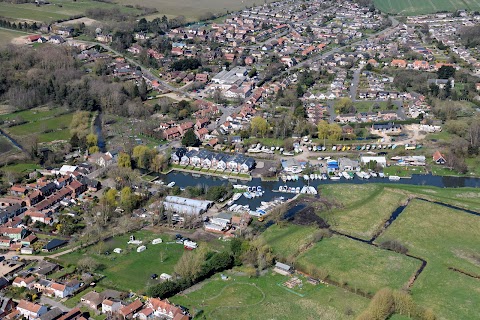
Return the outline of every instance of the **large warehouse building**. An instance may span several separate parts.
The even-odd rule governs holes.
[[[167,196],[163,204],[165,210],[176,213],[180,214],[195,215],[200,215],[204,213],[213,205],[213,201],[198,200],[180,197],[174,196]]]

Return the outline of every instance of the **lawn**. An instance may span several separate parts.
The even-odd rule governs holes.
[[[34,169],[39,169],[41,168],[40,165],[39,165],[35,163],[19,163],[17,164],[10,165],[2,167],[1,166],[1,170],[14,172],[19,173],[30,172],[36,170]]]
[[[287,224],[287,226],[281,227],[275,224],[271,226],[262,233],[263,237],[270,246],[275,254],[284,258],[297,254],[300,247],[304,244],[308,243],[310,236],[319,228],[312,227],[300,226],[291,224]]]
[[[427,307],[432,307],[440,319],[478,319],[478,310],[476,306],[480,305],[480,280],[468,276],[449,269],[453,267],[464,271],[470,274],[480,276],[480,217],[458,210],[419,200],[413,200],[400,216],[392,225],[377,241],[396,240],[406,246],[411,254],[424,258],[427,262],[427,266],[413,286],[412,291],[414,300]]]
[[[358,185],[354,184],[344,185],[337,185],[330,184],[326,185],[322,185],[319,189],[319,194],[323,197],[325,197],[336,202],[343,207],[347,208],[358,205],[364,203],[378,195],[383,189],[382,185],[374,184],[366,184]]]
[[[392,166],[385,167],[383,170],[384,174],[388,176],[395,175],[401,177],[411,177],[413,173],[414,174],[424,174],[426,173],[424,167],[409,167],[405,166],[391,165]]]
[[[338,209],[328,212],[321,212],[322,218],[326,219],[333,229],[353,236],[368,240],[373,237],[376,232],[382,227],[384,223],[399,206],[405,203],[408,197],[406,194],[390,189],[386,188],[374,194],[368,199],[359,201],[344,208]]]
[[[118,236],[107,241],[100,254],[95,246],[73,252],[59,257],[60,262],[66,265],[71,264],[76,264],[81,259],[88,256],[93,258],[102,265],[103,269],[97,272],[105,275],[105,279],[101,280],[102,285],[110,288],[126,291],[144,292],[147,286],[155,282],[155,280],[151,280],[150,276],[155,273],[159,275],[162,273],[172,274],[174,267],[178,260],[184,252],[183,245],[174,243],[168,244],[164,242],[160,244],[152,245],[151,240],[161,237],[165,241],[169,241],[169,236],[160,235],[145,231],[134,232],[135,238],[142,241],[148,248],[143,252],[137,254],[135,245],[128,245],[129,235]],[[120,248],[124,251],[120,254],[113,253],[113,248]],[[104,251],[109,251],[111,255],[105,255]]]
[[[373,294],[380,289],[384,287],[388,287],[396,289],[401,289],[408,281],[410,277],[414,274],[421,264],[418,260],[393,252],[381,249],[364,243],[339,236],[333,236],[317,243],[309,250],[300,255],[297,262],[301,269],[307,270],[315,267],[327,271],[331,280],[341,283],[345,283],[354,288]]]
[[[383,12],[404,15],[416,15],[432,13],[444,11],[448,11],[452,12],[461,9],[478,10],[480,9],[480,2],[473,0],[441,0],[419,1],[415,2],[410,0],[374,0],[375,7]]]
[[[60,109],[52,109],[54,110],[42,111],[25,111],[3,116],[5,119],[10,120],[20,117],[29,122],[24,124],[11,127],[5,129],[10,134],[16,136],[25,136],[33,134],[37,134],[40,142],[49,142],[57,140],[66,140],[70,139],[70,133],[69,126],[73,116],[73,113],[63,114],[59,114]]]
[[[50,22],[62,19],[67,19],[73,16],[84,14],[87,9],[97,8],[110,9],[117,8],[124,12],[140,13],[140,11],[136,9],[126,7],[111,3],[88,0],[66,2],[61,0],[51,0],[50,4],[37,7],[34,3],[27,3],[17,4],[5,2],[0,2],[0,12],[3,17],[17,20],[21,20],[45,22]]]
[[[286,289],[282,285],[288,278],[280,275],[268,273],[269,274],[255,278],[228,274],[231,279],[224,281],[217,275],[201,283],[196,290],[185,295],[177,295],[169,300],[173,302],[188,307],[191,313],[196,315],[201,309],[207,319],[354,319],[367,305],[369,300],[343,290],[333,286],[313,285],[309,284],[303,279],[303,290],[307,290],[308,294],[302,297]]]
[[[0,115],[0,120],[7,121],[12,121],[20,118],[26,121],[36,121],[44,119],[53,117],[59,114],[62,110],[58,108],[50,109],[40,108],[31,109],[7,114]]]

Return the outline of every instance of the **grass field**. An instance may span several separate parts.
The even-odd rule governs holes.
[[[272,248],[275,254],[281,256],[285,258],[296,254],[302,245],[308,242],[309,237],[318,229],[314,227],[308,227],[289,224],[286,226],[281,228],[277,225],[273,225],[266,230],[262,235],[266,241]]]
[[[57,140],[68,140],[70,137],[70,133],[69,126],[73,116],[73,113],[64,114],[60,114],[61,109],[54,109],[50,110],[29,110],[7,115],[0,116],[0,119],[5,120],[11,120],[21,116],[27,123],[21,125],[5,128],[5,131],[14,136],[20,137],[34,134],[38,134],[39,142],[49,142]]]
[[[480,8],[480,2],[477,0],[432,0],[424,1],[402,0],[374,0],[375,7],[383,12],[402,15],[415,15],[433,13],[443,11],[455,11],[460,9],[479,10]]]
[[[73,1],[51,0],[50,4],[37,7],[34,3],[15,4],[4,2],[0,2],[0,15],[6,18],[17,20],[21,20],[45,22],[49,22],[62,19],[67,19],[72,16],[84,14],[87,9],[98,8],[110,9],[114,8],[118,8],[122,11],[127,12],[138,13],[139,10],[132,8],[128,8],[114,4],[89,0]]]
[[[411,254],[424,258],[427,262],[427,266],[412,288],[413,299],[426,307],[432,307],[440,319],[478,319],[478,305],[480,305],[480,280],[465,275],[447,268],[453,267],[474,275],[480,276],[480,217],[465,212],[414,199],[399,217],[378,241],[397,240],[407,247]]]
[[[312,266],[328,271],[329,278],[340,283],[345,283],[354,288],[360,289],[366,292],[373,293],[384,287],[399,289],[403,287],[414,273],[420,266],[420,262],[414,259],[389,251],[383,250],[361,242],[338,236],[324,239],[316,244],[309,250],[301,254],[297,262],[300,266],[306,269]]]
[[[314,286],[309,284],[303,279],[303,290],[309,291],[303,298],[280,285],[289,278],[271,273],[257,278],[249,278],[244,276],[230,275],[230,279],[226,281],[220,280],[218,275],[202,283],[198,289],[185,295],[177,295],[169,300],[173,302],[188,307],[193,315],[201,310],[207,319],[337,319],[354,319],[368,304],[369,300],[335,287],[322,285]]]
[[[384,189],[378,185],[373,188],[364,188],[373,192],[366,192],[365,197],[361,197],[358,201],[351,202],[347,205],[343,204],[343,208],[334,210],[330,212],[325,212],[321,214],[322,218],[326,219],[333,229],[354,236],[369,240],[390,216],[396,208],[405,203],[408,197],[406,194],[395,191],[391,189]],[[355,192],[355,190],[349,190],[350,186],[341,191],[344,187],[337,185],[332,185],[322,188],[322,194],[325,192],[330,193],[349,192],[361,195],[364,192]],[[350,197],[345,197],[342,202]],[[355,189],[364,189],[362,188],[352,188]]]
[[[40,169],[41,168],[38,164],[32,163],[20,163],[18,164],[10,165],[2,167],[0,169],[5,171],[9,171],[13,172],[20,173],[30,172],[36,169]]]
[[[250,7],[254,4],[261,5],[264,3],[253,0],[234,1],[222,0],[201,0],[197,1],[193,0],[181,0],[177,1],[163,0],[143,0],[140,5],[147,7],[157,8],[160,13],[154,16],[164,15],[162,14],[172,17],[181,15],[185,16],[188,20],[195,20],[197,19],[206,13],[210,12],[216,14],[230,12],[243,9],[246,7]],[[121,4],[132,4],[132,1],[128,0],[117,0],[114,2]],[[265,2],[271,2],[274,0],[268,0]]]
[[[105,243],[105,248],[100,255],[95,247],[91,247],[61,256],[59,259],[64,265],[75,264],[81,259],[88,256],[93,258],[98,262],[103,265],[103,270],[98,271],[107,277],[101,281],[101,285],[126,291],[132,290],[136,292],[140,292],[144,291],[150,283],[154,283],[155,280],[151,280],[150,276],[155,273],[159,275],[162,273],[172,274],[174,267],[178,260],[185,251],[182,245],[174,243],[170,244],[163,243],[154,245],[151,244],[151,240],[161,237],[164,240],[169,241],[169,237],[162,236],[145,231],[140,231],[134,234],[136,239],[144,241],[143,242],[148,248],[143,252],[137,254],[135,245],[128,245],[129,235],[118,236]],[[120,248],[124,250],[120,255],[112,252],[114,248]],[[110,251],[111,255],[104,255],[104,251]],[[163,254],[163,263],[161,260]]]
[[[0,28],[0,48],[6,46],[11,43],[13,39],[20,37],[29,35],[29,33],[19,32],[17,31]],[[0,15],[2,15],[1,6],[1,4],[4,2],[0,2]]]

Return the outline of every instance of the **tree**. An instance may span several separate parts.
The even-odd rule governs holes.
[[[438,69],[437,74],[438,78],[441,79],[446,79],[453,78],[455,75],[455,68],[451,66],[444,65]]]
[[[329,123],[328,136],[329,140],[336,141],[340,139],[342,135],[342,129],[338,124],[334,123],[330,124]]]
[[[100,150],[98,146],[90,146],[88,150],[90,154],[93,154],[99,152]]]
[[[254,67],[253,67],[248,74],[248,77],[251,78],[252,78],[257,75],[257,69]]]
[[[87,272],[91,273],[98,269],[100,266],[100,265],[96,260],[91,257],[86,257],[81,259],[80,259],[77,264],[77,268],[81,271],[83,272]]]
[[[192,129],[188,129],[190,130],[187,130],[183,138],[182,139],[182,144],[185,146],[198,146],[200,143],[200,141]]]
[[[344,97],[343,96],[336,104],[336,106],[340,113],[348,113],[352,112],[352,108],[354,108],[353,102],[350,98]]]
[[[91,133],[87,135],[86,138],[87,145],[90,147],[97,146],[98,142],[98,138],[96,134]]]
[[[329,133],[329,126],[328,122],[324,120],[320,120],[317,125],[318,133],[318,138],[326,140],[325,139],[328,137]]]
[[[264,137],[268,129],[268,125],[267,121],[263,118],[258,116],[255,116],[251,121],[250,127],[252,136],[257,136],[258,133],[261,137]]]
[[[115,188],[111,188],[105,193],[104,197],[107,202],[107,204],[111,206],[111,207],[115,207],[116,205],[116,201],[117,191]]]
[[[372,71],[373,69],[372,65],[369,63],[367,63],[365,67],[366,70],[368,71]]]
[[[123,208],[127,211],[131,211],[133,209],[134,205],[134,199],[132,193],[132,191],[130,187],[125,187],[121,190],[121,194],[120,196],[121,200],[121,204]]]
[[[140,82],[138,87],[139,93],[139,95],[142,101],[145,101],[147,98],[147,94],[148,90],[147,85],[144,78],[142,78],[141,82]]]
[[[201,267],[205,260],[206,252],[201,248],[194,251],[185,251],[184,253],[178,261],[174,268],[175,273],[181,277],[185,279],[192,280],[196,278],[200,271]]]
[[[127,168],[131,168],[131,160],[129,155],[125,153],[121,152],[118,157],[118,166],[121,167]]]

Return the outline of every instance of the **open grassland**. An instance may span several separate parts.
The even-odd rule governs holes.
[[[374,0],[375,7],[380,10],[387,13],[403,15],[416,15],[432,13],[444,11],[449,11],[451,12],[462,9],[475,10],[480,10],[480,1],[476,0],[426,0],[422,1],[406,0]]]
[[[480,305],[480,280],[450,269],[455,268],[475,276],[480,276],[480,217],[466,212],[419,200],[413,200],[400,216],[376,242],[380,242],[387,240],[397,240],[408,248],[410,253],[423,258],[427,261],[427,265],[412,288],[412,293],[415,300],[426,307],[432,307],[440,319],[478,319],[478,305]]]
[[[18,173],[24,173],[34,171],[35,169],[39,169],[41,168],[40,165],[33,163],[21,163],[12,165],[5,166],[0,168],[1,170],[13,172]]]
[[[29,34],[30,33],[25,33],[12,30],[11,30],[0,28],[0,48],[4,47],[12,43],[12,40],[16,38],[21,37],[28,36]],[[1,4],[4,2],[0,2],[0,16],[2,15],[1,6]]]
[[[321,214],[322,218],[326,219],[333,229],[357,237],[368,240],[374,236],[375,232],[380,229],[396,208],[405,203],[408,197],[406,194],[387,188],[379,186],[374,186],[374,188],[366,188],[365,193],[359,190],[350,190],[350,185],[346,188],[339,185],[324,187],[329,190],[322,189],[322,195],[327,194],[334,194],[346,192],[352,192],[352,197],[358,200],[354,202],[346,195],[342,195],[343,199],[337,196],[336,200],[342,204],[342,208],[333,210],[329,212],[325,212]],[[363,194],[363,196],[359,195],[353,196],[353,192]],[[364,189],[364,188],[352,188],[355,189]],[[346,189],[341,191],[342,187]]]
[[[361,184],[363,185],[350,184],[338,185],[331,184],[322,186],[319,190],[320,195],[334,201],[340,205],[344,208],[347,208],[359,204],[364,203],[372,199],[376,196],[382,191],[383,187],[377,184]]]
[[[95,8],[110,9],[117,8],[122,11],[136,14],[140,11],[133,8],[129,8],[115,4],[90,0],[71,1],[51,0],[49,5],[42,5],[38,7],[33,3],[16,4],[4,2],[0,2],[0,14],[1,16],[15,20],[20,20],[44,22],[49,22],[63,19],[67,19],[73,16],[84,14],[86,10]],[[132,3],[124,3],[128,5]]]
[[[421,265],[419,261],[391,251],[383,250],[373,246],[343,237],[337,236],[324,239],[317,243],[309,250],[301,254],[297,262],[302,269],[308,270],[316,267],[327,271],[330,279],[340,283],[345,283],[352,287],[372,294],[384,287],[388,287],[396,289],[400,289],[407,283],[409,279]]]
[[[266,230],[262,235],[266,241],[272,248],[273,252],[277,255],[285,258],[296,254],[301,247],[305,244],[308,243],[310,238],[318,228],[312,227],[308,227],[289,224],[287,226],[281,227],[277,225],[273,225]]]
[[[159,275],[162,273],[172,274],[175,265],[185,250],[181,244],[172,243],[168,245],[164,242],[169,241],[169,237],[160,235],[145,231],[134,232],[135,239],[142,240],[147,249],[143,252],[137,254],[136,250],[137,246],[126,244],[129,240],[129,235],[124,235],[115,237],[105,242],[100,251],[98,245],[83,249],[64,255],[59,258],[60,262],[65,265],[72,264],[77,264],[79,260],[85,257],[91,257],[101,264],[102,266],[98,272],[105,275],[105,279],[101,280],[101,285],[125,291],[132,290],[136,292],[144,292],[148,285],[156,282],[156,280],[151,280],[150,276],[155,273]],[[162,237],[163,243],[152,245],[151,240]],[[114,248],[120,248],[124,251],[121,254],[113,253]],[[106,250],[110,252],[110,255],[105,255]]]
[[[246,7],[250,7],[254,4],[259,5],[264,4],[254,0],[232,1],[226,0],[180,0],[176,1],[166,0],[143,0],[140,4],[145,7],[149,7],[158,9],[159,13],[157,16],[166,15],[172,17],[183,15],[189,20],[195,20],[201,17],[207,13],[212,13],[217,14],[230,12],[243,9]],[[135,1],[133,2],[129,0],[117,0],[114,2],[121,4],[135,4]],[[274,0],[268,0],[265,2],[271,2]]]
[[[30,135],[37,135],[40,142],[49,142],[57,140],[66,140],[70,139],[70,132],[69,128],[73,115],[72,113],[62,114],[60,109],[55,109],[51,110],[36,111],[32,110],[24,111],[8,115],[2,115],[1,117],[8,121],[13,121],[16,119],[21,118],[28,123],[6,128],[4,129],[10,134],[17,137],[22,137]]]
[[[219,280],[218,275],[200,284],[196,290],[185,295],[178,295],[170,299],[173,302],[188,307],[193,314],[201,310],[207,319],[337,319],[354,319],[368,304],[369,300],[335,287],[322,285],[314,286],[308,283],[303,279],[303,291],[309,291],[304,297],[298,295],[281,286],[289,277],[274,274],[269,274],[256,278],[251,278],[244,276],[230,275],[230,279],[226,281]],[[292,290],[297,291],[298,287]]]

